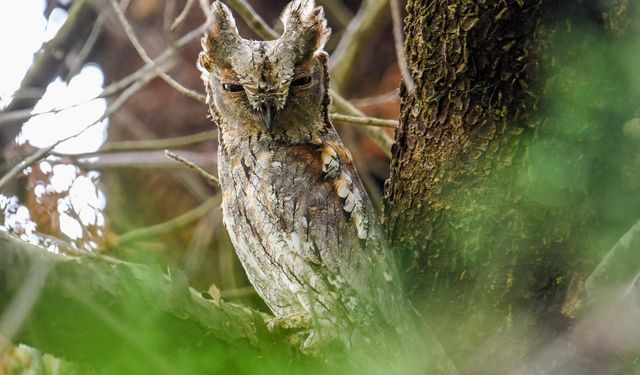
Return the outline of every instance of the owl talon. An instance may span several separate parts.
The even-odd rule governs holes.
[[[315,356],[319,355],[319,349],[318,336],[313,328],[313,323],[310,315],[306,313],[298,313],[274,318],[268,322],[267,327],[270,333],[285,336],[290,345],[294,347],[299,347],[304,354],[311,356]]]
[[[313,324],[312,318],[309,314],[305,313],[296,313],[294,314],[288,315],[274,318],[269,321],[267,325],[268,330],[274,334],[289,332],[297,332],[310,329]]]
[[[322,319],[317,323],[321,326],[315,326],[312,316],[305,312],[272,318],[267,324],[268,330],[273,334],[278,334],[286,337],[290,345],[299,348],[301,352],[308,356],[317,357],[326,351],[327,348],[335,348],[338,343],[337,349],[346,347],[340,336],[331,323]]]

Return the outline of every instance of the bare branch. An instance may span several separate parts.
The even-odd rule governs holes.
[[[28,167],[47,155],[57,146],[62,143],[80,135],[90,128],[100,123],[125,104],[130,97],[149,82],[154,77],[152,74],[137,81],[126,89],[121,95],[108,106],[104,114],[95,121],[84,128],[80,131],[72,135],[55,142],[53,145],[39,150],[15,166],[0,179],[0,190],[8,182],[20,173],[23,169]]]
[[[160,71],[165,71],[169,67],[164,65],[173,57],[176,51],[175,49],[168,49],[157,57],[152,62],[147,64],[135,72],[124,78],[119,81],[115,82],[104,89],[100,96],[110,96],[126,87],[145,76],[150,75],[156,76],[158,72],[158,67],[165,67]],[[210,23],[210,20],[202,25],[182,36],[175,44],[176,48],[181,48],[183,47],[195,39],[199,38]]]
[[[69,69],[69,77],[75,76],[81,69],[96,43],[101,33],[105,18],[105,12],[101,12],[98,17],[93,26],[87,38],[78,54],[73,64]]]
[[[109,0],[115,12],[120,23],[132,44],[140,56],[146,64],[153,64],[154,62],[147,53],[137,38],[130,23],[127,21],[126,17],[115,0]],[[173,78],[156,66],[155,68],[160,77],[179,92],[200,102],[205,102],[205,96],[185,87],[173,79]]]
[[[0,180],[0,190],[10,181],[19,174],[23,170],[28,167],[32,165],[39,160],[49,154],[49,153],[58,143],[55,144],[55,145],[45,148],[40,149],[34,152],[34,153],[17,164],[6,173]]]
[[[387,134],[383,129],[375,127],[365,126],[360,129],[371,138],[385,153],[389,157],[391,157],[391,145],[393,144],[393,140]],[[352,104],[338,94],[334,93],[332,93],[332,105],[339,111],[354,116],[359,116],[364,117],[364,114]]]
[[[390,0],[390,4],[393,26],[393,31],[396,55],[398,64],[406,87],[409,93],[413,94],[415,91],[415,83],[409,71],[405,55],[403,39],[403,22],[401,18],[400,4],[398,0]]]
[[[168,49],[150,63],[142,67],[135,72],[109,85],[98,95],[85,101],[67,107],[40,112],[32,113],[32,108],[17,110],[9,110],[0,112],[0,125],[5,126],[4,124],[14,121],[23,120],[42,114],[51,113],[57,113],[72,108],[99,98],[109,97],[120,92],[139,80],[147,80],[158,76],[158,67],[161,71],[165,71],[170,68],[172,64],[171,59],[177,50]],[[189,32],[179,39],[175,44],[176,48],[182,48],[193,40],[200,37],[207,25],[206,23]]]
[[[67,52],[71,50],[77,42],[86,39],[96,17],[93,1],[87,0],[81,0],[74,3],[65,22],[54,38],[37,54],[34,62],[29,69],[21,83],[20,87],[11,103],[5,108],[5,112],[26,109],[32,109],[44,93],[48,85],[56,76]],[[19,132],[22,124],[18,122],[14,122],[1,129],[2,142],[11,142]],[[24,89],[32,93],[37,90],[38,94],[25,96],[20,94]]]
[[[393,128],[394,130],[398,125],[398,121],[394,120],[376,118],[370,117],[352,116],[333,113],[330,116],[331,120],[338,122],[351,124],[362,125],[377,127]]]
[[[345,6],[341,0],[318,0],[318,3],[322,5],[333,15],[340,25],[344,27],[344,26],[348,25],[352,18],[353,18],[353,14],[349,8]]]
[[[146,169],[189,169],[184,164],[168,159],[163,151],[133,151],[129,152],[122,152],[102,154],[98,157],[87,157],[77,158],[75,162],[77,166],[87,170],[100,170],[124,168],[129,169],[135,168]],[[187,154],[190,160],[194,160],[200,165],[211,167],[215,167],[215,153],[207,152],[195,152],[183,151],[183,154]],[[73,158],[73,154],[64,156]]]
[[[176,154],[168,150],[165,150],[165,155],[170,158],[175,160],[185,165],[194,172],[199,175],[203,177],[208,181],[211,186],[219,186],[220,184],[218,179],[214,176],[207,172],[203,169],[195,164]]]
[[[369,0],[363,2],[356,16],[351,22],[345,31],[338,45],[332,55],[329,61],[329,68],[333,81],[337,83],[339,89],[347,80],[357,66],[354,62],[359,50],[366,42],[370,40],[372,35],[378,27],[381,16],[386,9],[388,0]]]
[[[77,158],[86,157],[110,153],[122,152],[141,151],[153,151],[178,148],[190,146],[195,144],[217,139],[217,131],[213,130],[190,135],[171,138],[134,141],[123,141],[106,143],[98,150],[80,154],[69,155]],[[62,156],[66,154],[55,153],[57,155]]]
[[[227,0],[228,5],[236,11],[249,27],[249,28],[255,32],[258,37],[267,40],[277,39],[279,35],[275,32],[253,8],[244,0]]]
[[[365,107],[378,105],[386,103],[393,101],[399,101],[400,97],[399,96],[399,92],[398,88],[388,92],[380,95],[369,97],[354,99],[350,99],[351,103],[358,107]]]
[[[171,30],[171,26],[173,23],[172,18],[175,12],[176,4],[175,0],[166,0],[163,15],[163,30],[165,37],[169,43],[170,47],[174,40],[173,34]]]
[[[211,13],[208,0],[198,0],[201,9],[206,18],[206,23],[209,24],[212,22],[212,13]]]
[[[221,202],[221,198],[220,194],[218,194],[204,202],[199,206],[166,222],[144,228],[136,229],[119,236],[118,235],[117,246],[121,247],[141,239],[165,234],[190,224],[197,220],[215,208],[219,206]]]
[[[194,0],[187,0],[187,2],[184,7],[182,11],[180,13],[175,19],[173,23],[170,28],[172,32],[176,31],[184,22],[186,19],[190,11],[192,6],[193,6]]]

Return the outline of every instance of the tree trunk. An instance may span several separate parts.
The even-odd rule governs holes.
[[[620,95],[639,95],[625,80],[624,58],[611,54],[635,38],[623,38],[620,31],[633,10],[627,2],[619,2],[611,9],[599,8],[591,2],[578,1],[567,4],[536,0],[507,1],[409,0],[405,32],[408,64],[417,85],[415,94],[402,90],[401,123],[393,150],[391,174],[385,190],[385,223],[391,242],[409,269],[407,285],[450,352],[463,368],[480,357],[504,370],[556,333],[566,330],[582,305],[581,294],[586,276],[617,237],[632,224],[640,206],[637,185],[622,184],[626,159],[631,145],[621,137],[620,125],[633,114],[633,99]],[[617,198],[605,194],[625,194],[625,205]]]

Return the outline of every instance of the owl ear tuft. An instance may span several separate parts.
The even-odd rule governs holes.
[[[315,52],[323,49],[330,35],[331,29],[327,27],[327,23],[324,15],[324,11],[322,7],[316,7],[314,0],[294,0],[285,8],[281,16],[281,20],[284,26],[284,31],[281,38],[295,47],[301,54],[300,58],[308,58]]]
[[[213,66],[228,67],[231,65],[230,57],[241,41],[237,28],[235,20],[230,10],[226,5],[219,1],[215,1],[211,6],[212,21],[212,25],[201,40],[203,52],[201,52],[198,61],[199,67],[208,71],[212,70]]]

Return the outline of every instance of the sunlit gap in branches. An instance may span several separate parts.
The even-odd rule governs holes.
[[[32,243],[41,244],[56,252],[61,250],[55,239],[40,235],[45,233],[54,237],[63,233],[75,249],[92,250],[99,248],[95,238],[101,237],[105,221],[103,213],[106,203],[105,194],[95,185],[100,175],[94,171],[85,172],[60,157],[50,157],[23,171],[26,189],[25,202],[20,202],[16,196],[0,194],[0,209],[2,216],[1,230],[9,231]],[[105,113],[107,104],[105,99],[89,100],[102,92],[104,76],[101,68],[94,64],[87,64],[66,83],[60,76],[48,86],[45,93],[32,112],[45,114],[35,115],[25,122],[16,140],[18,145],[28,144],[39,148],[51,146],[60,140],[78,133],[97,120]],[[3,67],[0,71],[0,110],[9,104],[42,44],[53,38],[68,17],[66,11],[60,8],[54,9],[47,20],[43,14],[46,4],[44,0],[25,0],[16,2],[0,2],[0,44],[3,50],[12,52],[3,56]],[[75,154],[95,151],[105,142],[108,118],[83,131],[79,136],[59,144],[54,150],[66,154]],[[38,218],[53,215],[48,212],[30,212],[28,208],[30,200],[50,211],[57,212],[54,219],[42,224]]]

